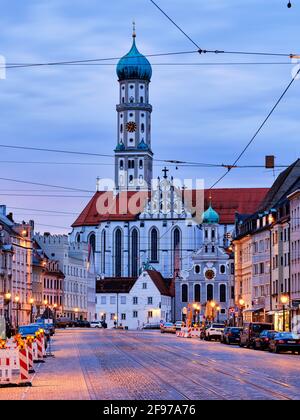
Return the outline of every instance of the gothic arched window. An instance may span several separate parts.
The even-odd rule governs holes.
[[[222,284],[220,286],[220,302],[225,303],[226,301],[226,285]]]
[[[213,285],[209,284],[208,286],[207,284],[207,301],[213,301],[214,297],[213,289]]]
[[[94,233],[91,233],[89,237],[89,243],[92,249],[93,253],[95,253],[96,249],[96,237]]]
[[[194,298],[195,302],[196,302],[200,303],[201,301],[201,286],[198,284],[196,284],[194,288]]]
[[[152,262],[158,262],[158,232],[156,228],[152,228],[150,236],[151,246],[150,250],[151,248],[150,258]]]
[[[102,270],[101,270],[104,275],[106,271],[106,232],[107,231],[103,230],[101,240],[102,259]]]
[[[137,229],[135,229],[132,231],[131,246],[131,261],[132,273],[131,273],[133,277],[137,277],[138,275],[138,263],[139,258],[138,243],[138,233]]]
[[[182,286],[182,303],[187,303],[188,301],[188,285],[184,284]]]
[[[145,125],[143,122],[141,125],[141,132],[144,133],[145,131]]]
[[[121,229],[117,229],[115,233],[115,250],[114,248],[115,254],[115,276],[117,277],[121,277],[122,275],[122,234]]]
[[[173,232],[173,260],[174,272],[180,270],[181,264],[180,259],[181,249],[181,237],[179,228],[175,228]]]

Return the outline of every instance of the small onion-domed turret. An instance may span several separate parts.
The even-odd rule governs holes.
[[[210,205],[208,209],[204,212],[202,216],[203,222],[205,224],[218,224],[220,220],[220,217],[218,213],[213,209],[211,205]]]

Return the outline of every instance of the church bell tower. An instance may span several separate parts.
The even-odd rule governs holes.
[[[133,34],[133,42],[130,52],[119,61],[117,68],[117,72],[120,88],[120,100],[117,106],[118,120],[118,142],[115,152],[115,183],[117,190],[146,190],[151,188],[151,184],[153,173],[153,154],[151,148],[151,119],[152,107],[149,102],[149,87],[152,74],[152,70],[150,62],[138,50],[136,44],[136,38],[135,25],[134,23]]]

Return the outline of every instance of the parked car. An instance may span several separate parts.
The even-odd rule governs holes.
[[[182,321],[176,321],[175,324],[176,330],[181,330],[181,328],[185,326],[185,323]]]
[[[20,326],[18,330],[18,332],[21,336],[21,338],[25,340],[27,337],[31,336],[35,336],[36,332],[39,332],[37,331],[41,330],[41,326],[38,324],[29,324],[31,325]],[[45,339],[45,344],[46,346],[46,342],[49,341],[50,337],[50,333],[49,330],[43,328],[46,340]]]
[[[270,340],[273,339],[277,332],[278,331],[270,330],[265,330],[258,336],[260,337],[256,337],[253,342],[253,348],[256,349],[265,350],[269,348]]]
[[[143,329],[151,330],[156,329],[160,329],[163,324],[155,323],[147,323],[143,325],[142,328]]]
[[[74,327],[83,328],[91,328],[91,325],[89,321],[85,320],[78,320],[74,322]]]
[[[300,356],[300,336],[289,332],[281,332],[283,333],[278,333],[270,340],[269,347],[269,351],[275,353],[286,352],[290,351],[294,353],[298,353]]]
[[[175,335],[176,331],[176,327],[175,324],[169,322],[165,322],[161,327],[160,330],[161,328],[161,333],[174,333]]]
[[[221,340],[221,338],[225,328],[225,325],[223,324],[217,323],[213,323],[206,329],[205,334],[205,340],[207,341],[211,341],[212,339],[217,340]]]
[[[70,318],[62,317],[63,318],[58,318],[55,323],[55,326],[58,328],[65,328],[72,327],[74,324],[74,320],[73,322]]]
[[[249,323],[245,323],[243,329],[241,333],[240,342],[240,347],[249,347],[247,348],[253,347],[254,344],[254,340],[265,330],[269,330],[267,331],[273,330],[273,325],[269,323],[266,323],[253,322]]]
[[[93,328],[102,328],[102,323],[99,321],[93,321],[90,323],[90,327]]]
[[[222,343],[230,345],[231,344],[238,344],[240,341],[240,337],[242,329],[243,328],[237,327],[226,327],[221,337],[221,341]]]

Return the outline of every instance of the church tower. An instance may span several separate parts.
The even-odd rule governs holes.
[[[148,60],[137,50],[136,41],[135,25],[134,24],[133,35],[133,42],[130,52],[119,61],[117,67],[117,71],[120,87],[120,102],[117,106],[118,120],[118,142],[115,152],[115,183],[117,190],[146,190],[151,188],[151,184],[153,173],[153,154],[151,148],[151,119],[152,107],[149,103],[149,86],[152,74],[152,69]]]

